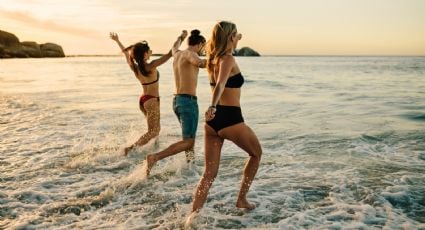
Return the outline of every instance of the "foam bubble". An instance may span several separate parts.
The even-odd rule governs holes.
[[[117,188],[115,189],[121,190],[125,188],[133,188],[147,179],[147,162],[145,159],[142,164],[137,165],[136,168],[133,169],[130,174],[120,179],[113,184]]]

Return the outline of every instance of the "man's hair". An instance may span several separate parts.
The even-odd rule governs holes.
[[[199,30],[195,29],[191,31],[191,34],[189,38],[188,39],[188,43],[190,46],[197,45],[201,43],[205,43],[206,41],[206,39],[201,35],[200,34],[201,32]]]

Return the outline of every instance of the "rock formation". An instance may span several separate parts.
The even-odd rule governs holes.
[[[242,48],[238,50],[235,52],[235,56],[260,56],[260,54],[256,51],[248,47],[242,47]]]
[[[43,57],[63,57],[65,56],[63,51],[62,47],[56,44],[52,43],[44,43],[46,44],[41,44],[40,47],[41,53]]]
[[[0,58],[25,58],[32,57],[30,58],[53,57],[65,57],[64,51],[63,51],[62,47],[56,44],[52,43],[38,44],[35,42],[30,41],[20,42],[18,38],[14,34],[4,31],[0,30]]]

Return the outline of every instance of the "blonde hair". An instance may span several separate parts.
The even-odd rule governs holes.
[[[229,50],[228,43],[230,37],[236,33],[236,26],[234,23],[226,21],[221,21],[214,26],[211,37],[207,44],[206,50],[207,54],[207,69],[210,74],[210,76],[214,74],[214,65],[218,64],[218,59],[226,54]]]

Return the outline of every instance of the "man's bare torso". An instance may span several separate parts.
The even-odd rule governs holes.
[[[197,81],[199,70],[198,66],[194,65],[190,61],[193,55],[198,55],[192,51],[188,50],[183,50],[174,54],[173,69],[175,79],[176,89],[176,94],[188,94],[196,96]]]

